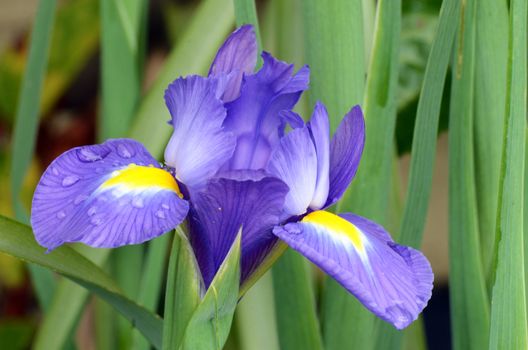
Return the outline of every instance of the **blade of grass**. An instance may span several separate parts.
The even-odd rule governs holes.
[[[279,345],[275,311],[275,305],[273,293],[273,282],[271,272],[264,274],[258,281],[243,297],[237,307],[235,317],[235,321],[240,348],[246,350],[277,350],[286,348]],[[303,347],[298,349],[308,349]]]
[[[56,0],[40,0],[35,20],[31,35],[29,53],[18,102],[12,141],[11,189],[12,201],[16,217],[25,222],[29,222],[27,211],[19,197],[24,179],[33,155],[38,129],[39,111],[41,100],[42,86],[47,66],[51,39],[56,7]],[[29,266],[31,278],[40,306],[45,310],[49,307],[55,287],[55,281],[51,272],[34,266]]]
[[[369,69],[364,107],[366,122],[366,143],[362,161],[355,180],[337,207],[337,211],[352,211],[381,223],[386,221],[387,206],[391,179],[391,168],[394,140],[393,136],[396,117],[395,90],[397,75],[401,13],[401,2],[397,0],[382,0],[378,2],[373,47]],[[372,349],[375,343],[374,330],[374,317],[361,304],[334,281],[327,278],[323,298],[323,310],[324,324],[323,329],[325,348],[329,350],[357,347],[363,349]]]
[[[403,217],[399,232],[398,243],[420,248],[422,240],[431,190],[439,120],[442,98],[447,71],[455,37],[455,31],[459,22],[460,4],[458,0],[447,0],[442,3],[436,36],[433,41],[426,68],[418,105],[413,138],[410,166],[410,172]],[[388,349],[395,350],[400,348],[403,334],[380,322],[378,340],[376,349]]]
[[[453,341],[453,349],[458,350],[483,349],[487,346],[489,337],[489,308],[483,272],[481,264],[476,197],[474,179],[473,125],[474,105],[474,84],[475,30],[476,0],[462,1],[460,23],[458,27],[451,95],[449,131],[449,268],[450,300]]]
[[[83,307],[86,301],[88,294],[88,290],[66,279],[62,279],[57,285],[51,304],[42,321],[35,337],[32,347],[35,350],[42,350],[63,349],[64,345],[78,320],[80,311]],[[82,253],[98,266],[102,265],[108,256],[108,250],[100,249],[89,249],[85,248]]]
[[[139,304],[154,312],[155,312],[160,300],[160,294],[166,270],[165,262],[167,255],[167,249],[170,242],[171,234],[166,234],[157,238],[149,243],[142,274],[142,278],[140,286],[137,300]],[[139,331],[134,331],[133,350],[148,350],[150,347],[148,342]]]
[[[277,321],[278,330],[281,349],[285,350],[304,349],[308,350],[313,349],[323,349],[320,329],[316,311],[316,305],[310,273],[310,266],[306,264],[304,258],[289,248],[276,263],[273,269],[273,280],[275,297]]]
[[[234,0],[234,9],[236,24],[238,26],[245,24],[252,24],[254,27],[257,40],[259,53],[262,49],[262,43],[261,41],[259,25],[255,2],[254,0]]]
[[[186,328],[200,302],[200,277],[198,268],[191,245],[182,230],[178,228],[174,236],[171,251],[167,276],[167,288],[166,288],[163,337],[163,350],[180,349],[185,333]]]
[[[217,49],[225,38],[234,23],[234,14],[232,0],[205,0],[196,11],[191,22],[182,37],[176,48],[171,52],[152,87],[140,105],[129,135],[133,138],[144,143],[152,154],[157,157],[161,155],[172,131],[166,124],[170,117],[163,100],[163,93],[170,82],[181,75],[206,73],[211,61],[215,54]]]
[[[321,100],[327,107],[330,118],[332,130],[335,130],[339,122],[344,115],[353,105],[361,103],[364,94],[365,76],[362,0],[338,0],[330,1],[308,0],[303,2],[303,11],[305,38],[306,58],[311,70],[311,87],[308,93],[310,100],[310,105],[313,106],[317,100]]]
[[[528,349],[527,321],[525,293],[523,244],[523,195],[527,102],[527,37],[528,5],[527,0],[512,0],[510,4],[510,18],[508,64],[506,94],[506,117],[504,124],[503,148],[499,192],[497,224],[497,234],[499,242],[495,284],[493,289],[489,349]]]
[[[508,43],[505,39],[508,34],[508,8],[505,0],[483,0],[477,5],[476,30],[475,81],[475,165],[477,204],[482,256],[482,262],[489,293],[493,284],[492,277],[492,262],[495,249],[496,219],[502,144],[501,142],[490,142],[490,140],[500,140],[503,135],[506,75]]]
[[[156,348],[161,348],[162,326],[162,320],[154,314],[125,297],[122,292],[112,279],[104,272],[89,260],[69,247],[63,246],[56,249],[51,253],[46,254],[45,249],[39,246],[35,241],[30,227],[7,218],[0,216],[0,251],[18,258],[24,261],[36,264],[57,272],[86,288],[111,305],[121,313],[143,333]]]

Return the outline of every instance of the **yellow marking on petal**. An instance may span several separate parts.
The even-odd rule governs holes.
[[[101,185],[100,188],[107,188],[115,186],[125,186],[131,189],[158,188],[170,190],[178,194],[182,198],[183,196],[180,191],[178,184],[170,173],[162,169],[151,166],[139,166],[133,163],[124,168],[125,169],[115,171],[110,178]]]
[[[309,223],[321,226],[332,232],[336,232],[337,233],[345,236],[351,241],[355,248],[361,251],[364,251],[364,246],[362,241],[361,234],[360,230],[354,225],[348,221],[334,214],[325,211],[319,210],[321,211],[315,211],[305,216],[301,221],[305,223]]]

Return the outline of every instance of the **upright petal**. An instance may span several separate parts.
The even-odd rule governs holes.
[[[325,106],[321,103],[317,102],[311,119],[308,125],[315,146],[317,157],[317,180],[315,189],[312,200],[310,204],[310,208],[315,210],[323,208],[328,198],[329,186],[330,147],[330,132],[328,116]]]
[[[267,168],[269,172],[279,178],[287,184],[289,189],[284,206],[284,211],[285,217],[304,214],[309,206],[312,200],[315,191],[317,179],[317,159],[316,150],[307,127],[294,129],[280,140],[280,144],[273,152]]]
[[[279,217],[288,188],[283,182],[261,172],[249,171],[237,171],[223,174],[221,178],[215,178],[210,181],[204,191],[194,195],[192,200],[191,231],[191,242],[195,251],[206,285],[210,283],[215,274],[225,257],[238,231],[242,226],[242,282],[254,270],[270,251],[277,241],[271,230],[279,221]]]
[[[394,243],[388,234],[381,226],[353,214],[344,214],[339,216],[323,211],[315,211],[306,216],[300,223],[294,223],[275,228],[274,233],[294,249],[304,255],[336,280],[346,289],[354,295],[371,311],[382,319],[392,324],[398,329],[403,329],[416,319],[427,303],[431,296],[433,277],[432,271],[428,261],[419,251]]]
[[[279,142],[280,129],[283,125],[279,111],[291,109],[296,104],[301,94],[308,87],[309,71],[307,67],[301,68],[297,74],[292,76],[294,66],[275,59],[268,53],[264,52],[262,55],[264,62],[262,69],[255,74],[244,77],[240,97],[227,105],[227,117],[224,123],[225,128],[237,136],[237,144],[232,159],[223,170],[248,169],[264,169],[269,159],[272,150]]]
[[[258,47],[254,30],[253,25],[243,25],[231,34],[220,48],[210,68],[209,76],[219,77],[223,75],[226,80],[223,89],[222,101],[227,102],[231,101],[239,96],[241,83],[244,73],[248,74],[253,72],[255,66],[257,61],[257,55]]]
[[[212,78],[205,78],[198,76],[192,76],[185,78],[180,78],[171,83],[165,93],[165,100],[172,117],[172,124],[174,131],[165,151],[165,162],[175,169],[177,178],[187,186],[199,188],[231,157],[235,146],[235,139],[231,133],[224,131],[222,124],[226,116],[226,112],[222,102],[215,96],[216,92],[217,80]]]
[[[157,162],[139,142],[126,139],[115,139],[100,145],[79,147],[69,150],[54,160],[44,173],[35,191],[32,206],[31,221],[37,242],[51,250],[67,242],[82,242],[94,247],[115,247],[130,244],[137,244],[156,237],[172,229],[184,219],[188,210],[188,203],[180,197],[178,185],[171,174],[160,168]]]
[[[358,168],[363,150],[365,141],[365,124],[362,112],[360,106],[355,106],[344,117],[331,141],[330,152],[330,179],[328,200],[325,207],[330,206],[340,199],[354,177]]]

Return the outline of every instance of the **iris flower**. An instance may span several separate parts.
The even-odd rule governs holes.
[[[356,105],[344,118],[331,140],[327,112],[322,103],[317,103],[310,121],[306,123],[292,110],[309,83],[309,69],[305,66],[294,73],[294,66],[278,60],[264,51],[262,68],[254,73],[257,56],[257,47],[253,27],[246,25],[232,33],[218,51],[207,77],[193,75],[175,80],[165,91],[165,100],[172,118],[170,123],[174,130],[164,154],[165,163],[162,167],[139,142],[128,139],[113,139],[101,144],[74,148],[60,155],[44,172],[33,197],[31,220],[37,242],[50,250],[69,242],[81,242],[94,247],[115,247],[147,241],[173,229],[187,218],[188,235],[201,272],[204,288],[208,287],[224,259],[238,232],[242,228],[241,284],[249,283],[252,277],[259,276],[288,245],[302,254],[337,281],[377,316],[401,329],[410,324],[424,308],[431,295],[433,275],[428,261],[419,251],[396,244],[381,226],[354,214],[334,214],[324,210],[338,201],[352,180],[358,168],[365,140],[365,127],[361,109]]]

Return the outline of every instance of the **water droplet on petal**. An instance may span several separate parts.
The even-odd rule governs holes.
[[[117,151],[119,155],[123,158],[128,159],[135,155],[135,151],[131,148],[128,147],[123,144],[119,144],[117,148]]]
[[[82,195],[78,195],[74,200],[74,204],[77,205],[79,204],[88,198],[88,196],[84,194],[80,194]]]
[[[132,206],[139,209],[143,208],[144,206],[143,198],[139,197],[134,197],[132,201]]]
[[[59,172],[57,168],[56,167],[52,167],[51,170],[53,174],[53,175],[58,176],[59,174]]]
[[[66,213],[63,211],[59,211],[56,215],[56,216],[58,219],[62,219],[66,217]]]
[[[155,216],[161,219],[165,219],[166,217],[165,218],[165,214],[162,210],[158,210],[155,214]]]
[[[73,175],[68,175],[70,176],[66,176],[62,181],[62,186],[64,187],[68,187],[73,185],[79,181],[81,179],[77,176]]]
[[[97,145],[93,145],[91,146],[86,146],[81,148],[77,150],[77,155],[80,161],[85,162],[93,162],[101,160],[108,155],[110,151],[104,147]]]
[[[91,224],[95,225],[96,226],[100,225],[103,221],[100,217],[95,217],[90,220]]]
[[[162,206],[163,209],[169,210],[170,208],[168,204],[163,203]]]
[[[91,216],[95,215],[97,210],[96,211],[96,207],[90,207],[88,210],[87,214],[89,215],[87,216]]]

